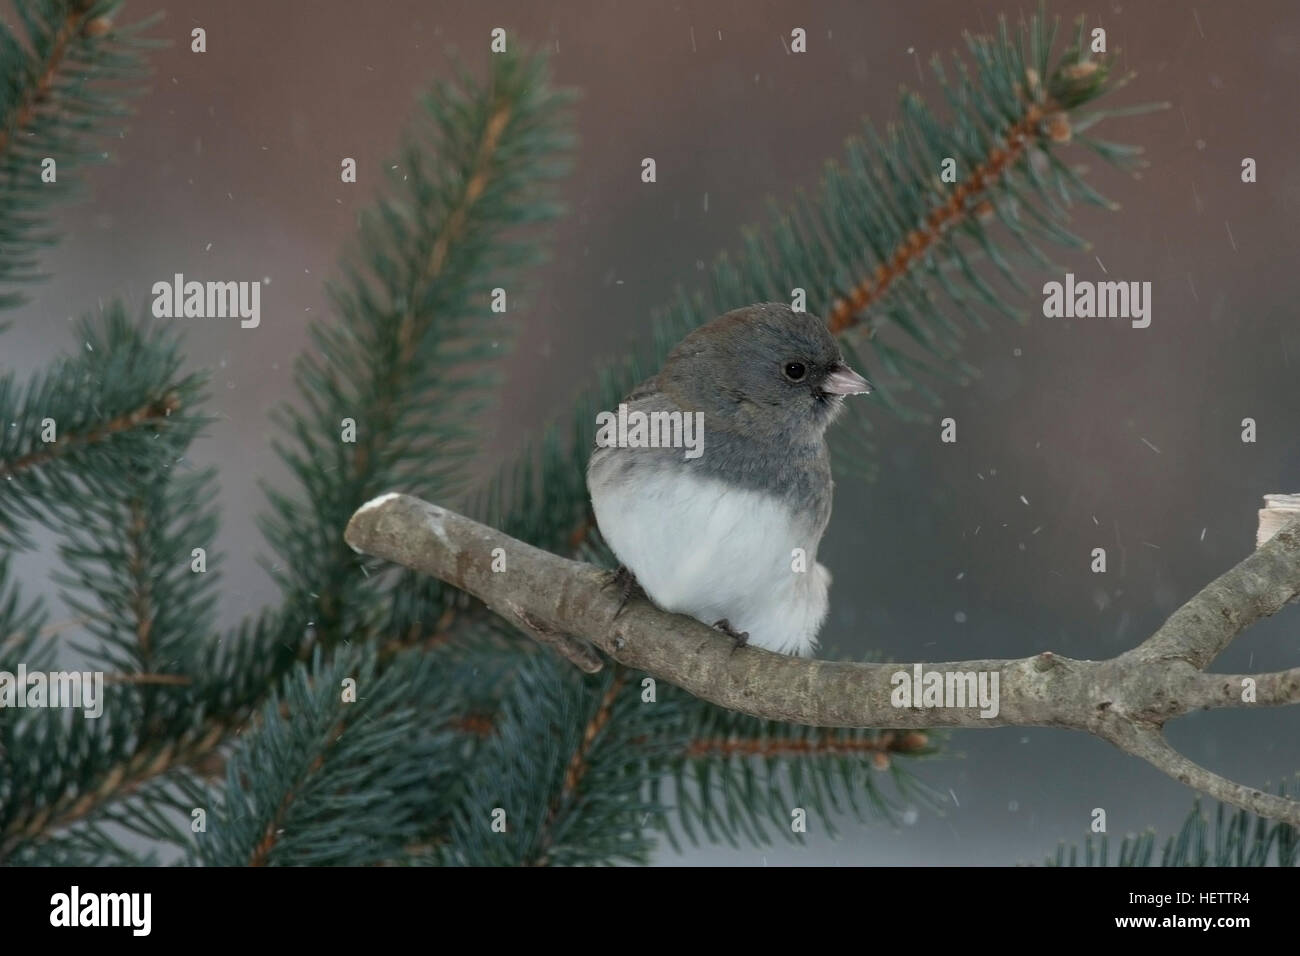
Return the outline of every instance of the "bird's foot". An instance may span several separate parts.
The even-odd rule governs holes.
[[[739,647],[747,645],[749,637],[748,632],[741,632],[737,631],[732,627],[727,619],[723,619],[712,625],[715,629],[719,630],[728,636],[733,639],[733,651]]]
[[[634,573],[625,565],[620,565],[616,571],[612,572],[606,587],[618,586],[620,593],[620,603],[614,615],[615,619],[621,614],[630,600],[637,596],[645,597],[644,592],[637,581]]]

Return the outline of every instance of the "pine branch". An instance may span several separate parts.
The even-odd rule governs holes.
[[[980,164],[923,217],[923,226],[910,230],[876,268],[870,277],[863,277],[851,290],[832,301],[826,316],[831,332],[838,335],[863,322],[862,313],[876,305],[890,293],[891,287],[919,265],[935,245],[957,226],[990,220],[994,211],[993,201],[987,197],[1001,180],[1026,161],[1029,146],[1069,142],[1069,121],[1056,103],[1050,100],[1025,103],[1022,115],[997,138],[1005,144],[989,146]],[[1089,73],[1100,69],[1096,63],[1089,63]]]
[[[134,326],[121,302],[112,302],[98,318],[82,318],[76,333],[78,353],[55,362],[49,370],[32,375],[20,391],[13,374],[0,376],[0,415],[9,425],[0,431],[0,547],[30,547],[22,525],[34,520],[54,529],[79,525],[84,517],[83,507],[117,499],[117,490],[130,475],[174,464],[187,442],[211,419],[196,412],[206,379],[202,374],[181,375],[180,339],[170,330],[159,326]]]
[[[87,615],[113,674],[113,721],[94,731],[23,720],[0,727],[0,762],[12,768],[17,754],[45,754],[19,775],[0,774],[0,860],[59,843],[58,830],[86,826],[188,765],[210,766],[230,732],[242,726],[286,673],[316,645],[373,633],[388,604],[407,609],[405,596],[392,601],[370,581],[335,532],[372,482],[409,480],[410,486],[450,489],[466,454],[467,423],[459,421],[491,378],[483,368],[507,330],[487,306],[487,293],[540,255],[536,238],[518,231],[554,217],[549,191],[568,143],[562,96],[546,85],[543,61],[497,57],[489,83],[440,84],[424,105],[430,134],[410,141],[400,161],[392,196],[367,217],[347,285],[334,290],[342,322],[312,329],[319,355],[299,363],[299,380],[309,412],[284,414],[298,445],[285,456],[308,493],[306,506],[275,493],[268,534],[289,563],[286,606],[245,623],[233,638],[166,644],[170,610],[201,621],[203,606],[165,600],[158,589],[176,575],[192,577],[185,562],[167,563],[171,541],[208,541],[200,509],[186,526],[144,493],[137,470],[151,462],[140,439],[158,437],[154,420],[118,409],[123,395],[132,394],[139,409],[141,386],[162,364],[150,349],[132,351],[129,324],[115,313],[108,342],[86,338],[94,375],[73,360],[32,381],[21,404],[11,378],[0,381],[0,416],[21,426],[0,431],[0,463],[22,462],[0,489],[0,530],[19,537],[18,517],[37,518],[70,536],[63,555],[77,573],[64,584],[94,594],[93,604],[73,603]],[[42,417],[54,418],[67,445],[53,454],[35,443]],[[198,380],[181,380],[170,367],[162,376],[189,409]],[[342,417],[356,418],[361,439],[353,449],[337,438]],[[126,590],[99,570],[110,565],[127,570]],[[175,463],[175,446],[154,441],[155,448]],[[172,427],[178,415],[164,411],[156,426]],[[75,518],[94,518],[80,533]]]
[[[215,636],[214,611],[222,561],[214,546],[219,518],[209,503],[216,494],[213,469],[176,474],[184,461],[184,446],[153,467],[142,467],[123,477],[118,496],[79,502],[76,522],[57,529],[64,540],[58,548],[66,570],[54,572],[65,602],[87,620],[86,630],[98,640],[82,648],[83,652],[105,669],[135,675],[165,672],[176,673],[195,661],[194,648]],[[196,548],[204,552],[204,571],[191,570],[192,553]],[[183,706],[175,715],[186,720]]]
[[[42,602],[38,600],[25,604],[19,589],[11,577],[11,555],[0,552],[0,671],[14,673],[18,662],[23,662],[33,670],[46,670],[54,657],[54,645],[44,638],[50,633],[46,625],[47,613]]]
[[[179,338],[170,330],[132,324],[120,304],[113,303],[99,320],[82,320],[78,356],[58,362],[51,373],[33,379],[9,441],[31,444],[43,417],[56,427],[56,450],[17,480],[6,482],[0,504],[16,503],[60,536],[59,553],[66,569],[54,576],[93,644],[78,647],[97,667],[109,670],[102,719],[88,721],[56,711],[17,711],[0,724],[0,859],[40,851],[55,829],[81,825],[88,833],[103,822],[89,819],[109,805],[133,798],[137,812],[146,812],[154,779],[215,747],[225,728],[214,733],[211,714],[200,707],[204,682],[194,679],[191,664],[209,659],[218,557],[213,554],[206,574],[190,571],[192,548],[211,550],[216,528],[210,470],[178,474],[189,444],[210,419],[191,410],[202,401],[203,375],[180,375]],[[170,413],[152,423],[112,431],[100,442],[85,441],[86,423],[121,420],[119,412],[152,395],[167,396]],[[223,673],[210,665],[206,677]],[[7,510],[7,526],[18,527]]]
[[[229,729],[213,723],[197,732],[158,744],[143,742],[123,760],[114,752],[108,728],[84,729],[78,716],[65,725],[59,712],[44,710],[22,721],[0,722],[0,759],[11,773],[0,781],[0,862],[8,862],[38,849],[53,833],[83,822],[112,804],[129,799],[167,773],[183,768],[211,753],[222,741]],[[132,707],[124,698],[110,698],[105,703],[105,715],[130,714]],[[29,769],[18,760],[34,761],[37,754],[61,757],[62,765],[52,761],[30,767],[35,772],[18,777],[17,771]],[[58,751],[49,749],[57,741]]]
[[[580,807],[593,749],[602,735],[617,734],[631,751],[644,757],[649,780],[648,801],[642,814],[642,825],[660,829],[674,847],[680,848],[679,832],[697,844],[701,832],[712,841],[769,843],[771,827],[790,836],[790,808],[803,807],[825,832],[835,833],[834,816],[848,812],[864,823],[873,817],[898,818],[896,800],[880,787],[881,771],[887,771],[898,793],[930,806],[937,802],[934,793],[911,779],[892,759],[926,756],[936,751],[927,734],[811,728],[761,720],[723,710],[664,686],[638,709],[621,705],[619,715],[632,726],[611,727],[626,684],[643,686],[644,679],[620,667],[609,685],[582,683],[583,708],[592,708],[581,733],[575,737],[558,792],[545,789],[546,774],[533,774],[534,796],[520,797],[515,804],[547,803],[551,808],[542,827],[537,851],[509,859],[541,865],[553,862],[547,853],[558,819]],[[501,699],[487,698],[459,703],[450,729],[481,742],[498,736],[505,715]],[[485,779],[498,772],[514,779],[521,773],[517,764],[497,765],[481,750],[473,762],[486,764]],[[668,707],[656,715],[656,729],[639,726],[648,707]],[[471,671],[478,676],[489,657],[475,656]],[[518,667],[517,651],[497,662]]]
[[[166,779],[157,778],[141,785],[114,805],[103,810],[94,819],[83,818],[44,840],[24,843],[6,859],[6,864],[16,866],[162,866],[157,852],[161,847],[186,845],[189,840],[189,831],[178,821],[190,819],[191,808],[202,805],[202,792],[192,776],[174,772]],[[127,837],[141,838],[149,843],[148,849],[139,849],[139,841]]]
[[[62,5],[62,20],[44,45],[45,49],[37,53],[32,85],[18,91],[18,95],[5,111],[6,119],[5,128],[0,130],[0,153],[28,127],[35,115],[37,105],[48,100],[56,75],[64,68],[68,45],[78,35],[88,33],[90,4],[83,1],[46,7],[51,14]]]
[[[363,222],[359,248],[347,268],[348,281],[332,290],[342,324],[312,329],[316,353],[301,358],[295,375],[309,413],[287,410],[278,417],[294,441],[275,445],[305,492],[299,500],[271,491],[272,512],[262,524],[280,556],[285,594],[327,645],[373,627],[384,596],[335,533],[355,507],[379,488],[393,484],[454,494],[462,480],[462,467],[474,450],[472,428],[492,389],[491,363],[509,336],[509,322],[489,307],[489,290],[499,286],[513,295],[512,276],[541,257],[537,238],[517,232],[551,220],[559,209],[549,197],[570,141],[565,110],[569,97],[549,88],[543,59],[494,56],[490,83],[441,84],[424,102],[424,123],[402,152],[391,194]],[[433,623],[444,609],[438,589],[414,606],[408,596],[393,601],[395,612]],[[390,615],[389,631],[405,632],[415,625],[411,617]],[[345,419],[356,422],[356,442],[340,440]]]
[[[366,865],[393,859],[428,827],[428,818],[447,802],[451,786],[464,768],[454,754],[451,735],[427,731],[446,722],[447,715],[437,696],[443,685],[433,657],[408,655],[379,675],[373,656],[338,655],[327,665],[318,651],[309,670],[301,666],[264,707],[258,729],[242,736],[229,761],[224,789],[208,796],[207,805],[213,807],[206,831],[195,835],[196,857],[207,865]],[[343,679],[355,680],[356,700],[344,699]]]
[[[666,755],[684,749],[680,716],[672,702],[643,703],[636,688],[609,672],[584,679],[550,654],[531,654],[516,662],[508,689],[493,712],[494,733],[476,750],[463,790],[455,801],[451,823],[437,849],[439,862],[449,865],[607,865],[618,862],[646,863],[653,845],[647,823],[664,815],[669,808],[643,796],[663,771]]]
[[[590,765],[589,758],[593,743],[611,721],[615,702],[627,683],[628,673],[625,668],[616,668],[613,678],[606,689],[594,714],[583,729],[578,745],[572,754],[565,770],[562,787],[552,802],[539,841],[538,863],[544,866],[553,838],[553,829],[562,809],[576,798],[577,792]]]
[[[1239,808],[1228,817],[1224,803],[1218,803],[1212,830],[1198,798],[1177,836],[1166,839],[1158,866],[1229,867],[1300,866],[1300,829],[1288,823],[1276,822]],[[1110,866],[1109,840],[1106,834],[1095,840],[1090,834],[1082,847],[1059,845],[1054,857],[1045,861],[1048,866]],[[1152,828],[1139,835],[1127,834],[1120,844],[1116,866],[1153,866],[1156,836]],[[1285,798],[1288,788],[1284,783],[1278,787],[1278,795]]]
[[[20,475],[28,470],[51,462],[77,448],[97,444],[121,433],[149,424],[157,423],[179,409],[179,401],[174,393],[169,392],[161,398],[93,427],[86,433],[69,435],[56,445],[21,456],[8,463],[0,462],[0,478],[8,479]]]
[[[11,536],[22,535],[14,519],[23,512],[40,520],[62,538],[58,549],[67,571],[56,573],[65,600],[95,644],[78,648],[100,667],[123,675],[105,688],[104,717],[91,722],[54,711],[17,711],[0,724],[0,860],[47,842],[50,830],[85,822],[103,806],[147,792],[152,779],[216,744],[186,674],[181,683],[159,678],[157,670],[183,670],[211,637],[214,573],[193,575],[188,564],[192,547],[211,549],[217,521],[211,507],[195,504],[211,498],[211,472],[176,473],[190,442],[209,420],[191,410],[200,403],[204,376],[179,374],[179,341],[170,330],[132,325],[120,303],[113,303],[99,320],[83,320],[77,337],[84,350],[33,379],[17,409],[4,400],[15,394],[9,379],[0,390],[0,406],[17,417],[0,442],[4,449],[33,449],[49,423],[56,431],[48,451],[13,455],[31,466],[0,485]],[[162,401],[167,412],[154,419],[121,411]],[[131,420],[120,429],[102,424]]]
[[[192,651],[194,663],[185,666],[192,680],[173,704],[190,725],[181,720],[169,730],[155,725],[146,737],[113,728],[114,720],[129,728],[139,726],[139,696],[113,695],[105,701],[105,715],[89,731],[80,719],[64,725],[58,711],[46,710],[17,721],[0,721],[0,763],[8,772],[0,777],[0,864],[53,840],[62,829],[88,824],[117,805],[188,770],[209,775],[230,735],[244,727],[282,677],[297,664],[303,635],[296,619],[270,612],[242,626],[236,635],[221,642],[201,641]]]
[[[911,798],[929,808],[938,804],[935,793],[912,778],[893,758],[926,757],[937,750],[926,733],[815,727],[765,720],[726,710],[667,686],[661,692],[680,696],[687,743],[684,751],[668,762],[666,778],[651,785],[654,798],[669,787],[675,813],[661,817],[658,824],[674,848],[681,849],[679,833],[698,846],[701,834],[711,842],[724,841],[734,847],[770,844],[773,831],[794,842],[798,838],[792,824],[792,810],[803,809],[808,827],[836,836],[836,818],[848,815],[862,823],[882,818],[896,823],[900,817],[899,798]],[[887,792],[881,784],[887,774],[894,787]]]
[[[53,242],[52,236],[40,231],[41,220],[54,199],[67,196],[70,176],[78,166],[102,161],[107,155],[98,143],[121,134],[122,121],[128,114],[124,99],[135,91],[124,84],[136,81],[145,73],[139,54],[159,45],[141,36],[157,18],[124,27],[116,25],[122,0],[25,0],[17,6],[25,30],[22,39],[0,24],[0,286],[33,280],[36,250]],[[56,160],[57,181],[44,183],[42,163],[47,157]],[[0,309],[24,302],[21,294],[0,291]]]
[[[1053,726],[1081,730],[1104,739],[1200,791],[1256,813],[1292,823],[1300,822],[1300,801],[1284,799],[1224,779],[1176,754],[1162,737],[1167,721],[1195,710],[1239,706],[1281,706],[1300,703],[1300,667],[1271,674],[1239,675],[1205,674],[1197,665],[1206,646],[1222,647],[1251,624],[1300,596],[1300,519],[1294,520],[1256,551],[1189,600],[1151,639],[1123,655],[1102,661],[1073,660],[1046,652],[1020,660],[871,664],[798,659],[751,648],[738,648],[707,625],[635,600],[619,613],[620,599],[608,586],[608,572],[542,551],[460,515],[405,495],[388,494],[362,507],[349,522],[344,538],[357,550],[436,577],[475,596],[507,621],[523,615],[554,630],[584,639],[621,664],[660,677],[702,699],[756,717],[826,727],[918,729],[929,727]],[[985,716],[975,707],[898,707],[891,704],[897,673],[912,674],[917,667],[924,672],[1000,675],[998,713]],[[510,573],[492,571],[495,548],[505,549]]]

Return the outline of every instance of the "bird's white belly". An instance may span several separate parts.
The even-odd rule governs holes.
[[[788,654],[811,654],[828,605],[829,572],[815,560],[821,529],[797,520],[787,505],[772,496],[679,472],[608,483],[592,500],[600,531],[620,561],[628,567],[651,599],[663,609],[692,616],[710,625],[725,618],[734,630],[747,632],[752,645]]]

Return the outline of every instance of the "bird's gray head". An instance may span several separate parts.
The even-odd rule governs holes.
[[[816,316],[791,310],[785,303],[762,303],[728,312],[691,333],[670,354],[659,377],[660,388],[684,407],[705,412],[705,425],[743,432],[751,437],[785,441],[819,437],[840,409],[845,395],[871,392],[871,384],[847,366],[827,325]]]

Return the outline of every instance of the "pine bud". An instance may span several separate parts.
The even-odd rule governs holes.
[[[1098,68],[1098,62],[1089,59],[1061,67],[1061,75],[1070,81],[1081,81],[1089,79],[1095,74]]]
[[[1055,112],[1044,119],[1043,124],[1049,138],[1055,143],[1062,144],[1070,142],[1072,135],[1072,129],[1065,112]]]
[[[83,36],[90,38],[98,37],[107,33],[112,29],[113,25],[111,18],[104,16],[100,16],[89,20],[85,23],[82,29]]]
[[[928,735],[922,732],[914,731],[904,735],[897,748],[899,750],[903,752],[911,752],[923,749],[928,745]]]

